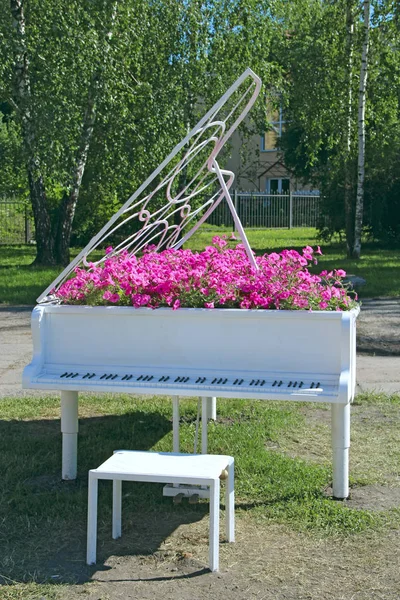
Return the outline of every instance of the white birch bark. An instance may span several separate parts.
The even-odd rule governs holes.
[[[61,206],[60,205],[56,243],[56,254],[57,262],[66,265],[70,262],[69,249],[73,221],[77,204],[79,197],[80,187],[86,166],[90,144],[96,118],[98,100],[103,87],[103,79],[101,73],[107,59],[109,52],[109,43],[111,39],[115,23],[117,12],[117,2],[114,2],[112,9],[109,27],[104,36],[104,48],[103,55],[100,59],[102,63],[93,75],[92,81],[88,91],[88,96],[86,108],[82,124],[80,141],[74,164],[70,182],[69,193],[64,196]]]
[[[345,225],[347,249],[348,256],[352,254],[354,242],[354,228],[353,205],[351,178],[351,148],[352,126],[352,111],[353,57],[354,35],[354,0],[346,0],[346,44],[347,66],[347,102],[345,123],[344,156],[344,195],[345,217]]]
[[[357,191],[355,213],[354,245],[353,254],[353,258],[360,258],[361,250],[361,238],[363,218],[364,191],[365,169],[365,120],[366,92],[368,68],[369,35],[370,25],[370,0],[364,0],[363,6],[364,12],[363,26],[364,31],[360,75],[358,111],[358,168]]]

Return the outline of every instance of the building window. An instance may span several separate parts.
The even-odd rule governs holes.
[[[284,127],[285,122],[283,119],[283,112],[281,107],[278,109],[267,109],[267,115],[270,125],[270,129],[264,133],[261,137],[261,151],[266,152],[275,151],[279,148],[277,142],[279,137],[281,137]]]
[[[268,194],[288,194],[290,190],[290,178],[270,178],[272,179],[267,179],[267,183],[266,190]]]

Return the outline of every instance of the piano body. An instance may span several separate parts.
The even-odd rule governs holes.
[[[116,306],[95,306],[62,305],[54,293],[76,268],[82,265],[88,269],[119,253],[139,254],[148,243],[156,250],[181,247],[223,200],[227,203],[250,264],[256,271],[258,267],[229,192],[234,180],[234,173],[219,166],[219,156],[222,148],[254,104],[261,88],[261,79],[248,68],[136,191],[82,251],[40,296],[32,315],[33,359],[23,372],[23,387],[61,391],[61,426],[63,441],[63,479],[75,479],[77,470],[78,391],[164,394],[173,397],[173,428],[174,452],[179,450],[179,396],[198,396],[202,398],[202,451],[207,447],[207,418],[210,414],[210,399],[217,397],[328,402],[332,405],[333,495],[342,499],[348,496],[348,461],[350,429],[350,406],[355,390],[355,323],[358,312],[355,308],[349,312],[219,309],[151,309]],[[98,250],[106,248],[106,255],[98,260]],[[185,187],[181,189],[182,171],[185,171]],[[117,239],[115,249],[108,248]]]
[[[48,303],[36,307],[32,312],[33,360],[24,370],[22,387],[61,391],[63,446],[63,478],[76,478],[76,450],[78,426],[78,391],[168,395],[176,398],[185,396],[241,398],[326,402],[332,404],[332,428],[334,496],[340,498],[348,497],[348,462],[350,423],[350,406],[355,390],[355,324],[358,311],[354,309],[348,312],[221,309],[188,309],[113,307],[68,306]],[[174,416],[174,451],[178,450],[179,431],[177,407],[175,403]],[[203,436],[202,448],[206,452],[206,440]],[[208,417],[203,406],[203,418]]]

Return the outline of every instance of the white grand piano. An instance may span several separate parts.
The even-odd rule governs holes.
[[[345,312],[270,311],[266,310],[152,309],[114,306],[100,307],[62,305],[52,292],[68,277],[77,265],[88,264],[88,256],[121,226],[136,218],[144,222],[143,227],[124,240],[114,251],[139,252],[146,243],[155,243],[162,247],[179,247],[192,235],[221,201],[227,201],[251,263],[256,264],[229,194],[234,174],[220,169],[217,159],[220,150],[255,101],[262,83],[249,68],[243,74],[73,262],[44,292],[32,314],[33,358],[23,373],[23,388],[61,390],[61,427],[63,442],[62,475],[63,479],[75,479],[77,470],[78,396],[79,391],[166,395],[173,398],[173,451],[179,451],[179,397],[191,396],[202,398],[202,451],[207,452],[207,419],[215,417],[215,397],[324,402],[332,404],[333,495],[338,498],[347,498],[350,433],[350,406],[355,390],[355,326],[358,309]],[[178,195],[171,196],[171,183],[188,164],[205,149],[207,154],[201,168]],[[189,201],[206,189],[212,190],[210,197],[201,207],[191,208]],[[154,194],[166,193],[167,204],[153,213],[149,210]],[[181,223],[177,226],[173,217],[178,209],[182,215]],[[172,169],[173,158],[183,156]],[[155,188],[149,193],[149,185],[156,180]]]

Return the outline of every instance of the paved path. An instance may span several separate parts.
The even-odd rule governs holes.
[[[0,396],[21,396],[34,394],[35,390],[22,390],[21,385],[22,371],[25,365],[31,361],[32,353],[32,344],[30,330],[30,317],[31,309],[24,307],[16,308],[0,308]],[[384,354],[391,347],[395,350],[400,347],[400,299],[381,299],[365,301],[358,322],[359,339],[358,346],[362,351],[379,352],[380,348],[384,346]],[[373,390],[391,393],[400,393],[400,350],[398,356],[380,356],[363,354],[358,354],[357,361],[357,386],[359,391]],[[35,393],[42,395],[42,390]]]

